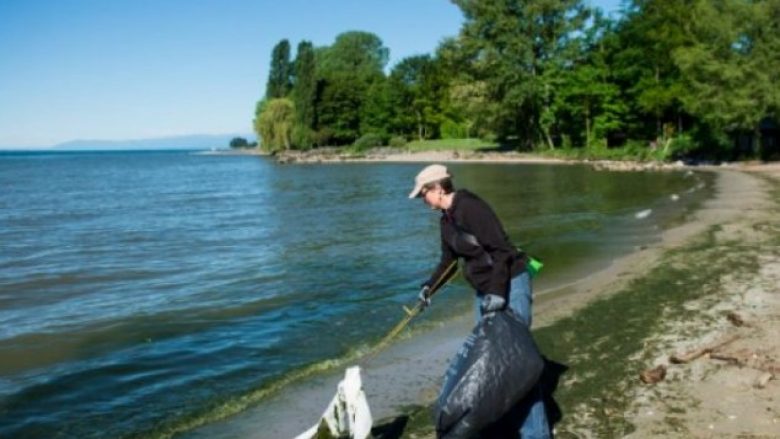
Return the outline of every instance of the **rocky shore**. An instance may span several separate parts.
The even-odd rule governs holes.
[[[641,171],[651,171],[678,170],[687,166],[684,162],[643,162],[612,160],[572,160],[547,157],[531,153],[524,153],[513,151],[464,151],[452,150],[406,151],[396,148],[383,147],[371,149],[364,152],[347,151],[342,148],[321,148],[304,151],[282,151],[273,155],[278,163],[287,164],[364,162],[475,162],[500,163],[538,163],[571,164],[588,164],[599,170],[632,172]]]

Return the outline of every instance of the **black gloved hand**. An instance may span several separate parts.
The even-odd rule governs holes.
[[[431,290],[430,286],[426,285],[423,285],[418,295],[418,299],[420,300],[421,305],[423,309],[430,305],[431,303],[430,294]]]

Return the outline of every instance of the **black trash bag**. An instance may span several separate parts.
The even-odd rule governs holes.
[[[544,363],[527,326],[512,310],[507,310],[485,315],[474,328],[450,365],[445,377],[445,381],[436,405],[435,417],[437,437],[449,439],[476,437],[481,430],[499,419],[526,396],[540,378]]]

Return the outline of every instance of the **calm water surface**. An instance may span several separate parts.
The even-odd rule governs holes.
[[[259,157],[198,155],[184,152],[118,152],[110,153],[0,154],[0,437],[51,438],[151,436],[195,421],[303,366],[338,357],[375,342],[400,319],[399,305],[410,302],[438,256],[437,215],[417,200],[405,199],[419,164],[279,165]],[[637,246],[653,242],[662,228],[681,220],[711,192],[709,176],[687,173],[598,173],[585,166],[452,164],[457,185],[471,189],[492,203],[514,241],[546,262],[539,289],[573,280]],[[460,280],[441,296],[427,319],[446,319],[454,312],[467,312],[472,303],[469,288]],[[637,218],[637,212],[653,209],[647,218]]]

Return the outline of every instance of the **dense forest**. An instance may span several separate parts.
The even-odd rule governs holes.
[[[515,150],[606,151],[619,148],[640,157],[664,159],[693,158],[707,159],[776,158],[780,155],[778,115],[780,100],[780,0],[626,0],[621,14],[612,18],[578,0],[453,0],[465,17],[458,35],[443,40],[433,53],[407,57],[388,69],[389,50],[376,34],[358,31],[343,32],[330,46],[316,47],[307,41],[298,42],[293,59],[290,41],[282,40],[273,49],[265,95],[257,104],[254,127],[266,151],[349,145],[361,148],[383,145],[403,146],[408,140],[478,138]]]

